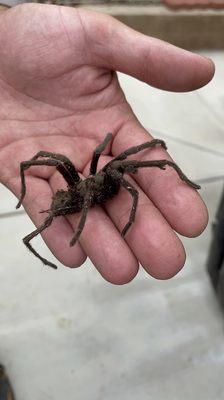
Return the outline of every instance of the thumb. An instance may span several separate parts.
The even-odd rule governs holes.
[[[190,91],[201,87],[208,83],[213,77],[215,68],[213,62],[209,59],[185,50],[179,48],[163,41],[144,35],[128,27],[110,16],[83,10],[79,10],[80,16],[82,20],[84,29],[88,32],[88,37],[91,38],[91,52],[96,58],[96,62],[102,66],[128,74],[153,86],[161,89],[173,91]]]

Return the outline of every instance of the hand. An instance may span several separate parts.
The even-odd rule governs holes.
[[[127,102],[118,82],[116,70],[129,74],[151,85],[165,90],[178,91],[194,90],[206,84],[213,77],[214,67],[211,61],[134,31],[109,16],[83,10],[49,5],[28,4],[15,7],[3,13],[0,18],[0,97],[1,101],[0,118],[0,181],[19,197],[21,186],[19,171],[19,162],[29,159],[40,150],[57,152],[68,156],[83,176],[87,175],[94,148],[101,142],[107,132],[112,132],[114,137],[110,151],[101,158],[101,166],[111,158],[127,148],[147,141],[151,138],[136,118]],[[190,237],[200,235],[207,223],[207,211],[198,193],[180,180],[175,171],[168,167],[165,172],[155,169],[143,169],[137,174],[134,184],[140,193],[136,220],[124,240],[119,235],[127,221],[131,205],[131,196],[122,189],[117,197],[107,203],[104,211],[102,207],[94,207],[89,212],[85,227],[78,243],[73,247],[68,246],[80,215],[73,215],[68,218],[60,217],[56,218],[50,228],[43,232],[43,237],[47,245],[58,259],[67,266],[80,266],[88,255],[105,280],[119,284],[128,282],[137,274],[139,262],[153,277],[164,279],[171,277],[181,269],[185,260],[184,247],[174,231]],[[49,208],[53,191],[67,186],[58,172],[53,167],[31,167],[26,174],[27,192],[23,205],[37,227],[42,223],[45,216],[38,211]],[[158,159],[169,157],[163,149],[158,148],[144,153],[140,157]]]

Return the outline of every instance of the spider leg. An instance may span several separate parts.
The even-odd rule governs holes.
[[[48,152],[44,151],[39,151],[31,160],[33,161],[38,159],[40,157],[48,158],[57,160],[58,164],[57,168],[59,171],[63,176],[67,182],[69,186],[73,186],[73,185],[81,180],[75,167],[71,161],[65,156],[57,153]]]
[[[88,193],[85,197],[83,206],[80,219],[75,233],[73,237],[70,242],[70,246],[74,246],[76,242],[79,238],[81,234],[85,224],[88,211],[90,204],[90,192],[88,192]]]
[[[122,186],[129,191],[129,192],[133,198],[133,202],[128,222],[123,229],[121,235],[123,237],[125,236],[128,230],[132,224],[134,222],[137,208],[138,200],[138,192],[128,181],[123,178],[120,180]]]
[[[51,225],[54,216],[52,214],[47,217],[42,225],[22,239],[27,248],[37,257],[43,262],[43,264],[47,265],[55,269],[57,269],[57,266],[54,264],[50,262],[41,256],[39,254],[31,245],[30,242],[31,240],[45,229]]]
[[[55,159],[38,160],[37,158],[40,157],[45,157],[41,154],[45,153],[46,154],[45,152],[40,152],[30,160],[28,161],[24,161],[20,163],[21,188],[21,192],[19,201],[16,207],[18,209],[21,205],[26,193],[25,175],[24,171],[29,168],[29,167],[38,165],[55,166],[58,170],[63,176],[67,182],[69,186],[73,185],[77,183],[77,179],[81,180],[77,173],[74,166],[73,165],[74,170],[77,175],[77,177],[75,176],[73,181],[73,176],[71,172],[66,169],[61,160]]]
[[[98,161],[100,156],[102,152],[106,147],[109,142],[112,138],[113,137],[112,133],[108,133],[105,138],[103,142],[95,149],[91,163],[90,170],[90,174],[93,175],[96,173]]]
[[[152,141],[148,142],[146,142],[140,145],[134,146],[128,149],[121,153],[112,160],[107,164],[105,166],[103,169],[104,171],[107,167],[107,166],[112,164],[113,162],[118,161],[124,160],[129,156],[135,154],[148,148],[153,148],[159,145],[166,150],[167,149],[166,145],[164,141],[159,139],[153,139]]]
[[[128,222],[127,223],[123,229],[121,233],[121,235],[123,238],[126,234],[128,230],[133,223],[135,219],[136,211],[137,210],[138,198],[139,194],[137,190],[130,182],[123,178],[122,173],[121,173],[113,169],[109,172],[111,176],[120,182],[121,186],[122,186],[130,193],[133,198],[132,208],[131,209]]]
[[[115,168],[117,167],[120,171],[129,173],[136,173],[139,168],[148,167],[157,167],[163,170],[165,170],[167,165],[173,168],[177,173],[182,181],[186,182],[189,186],[195,189],[200,189],[200,186],[188,179],[187,177],[177,165],[172,161],[164,159],[161,160],[139,161],[135,160],[125,161],[120,162],[120,161],[117,162],[117,166],[115,163],[113,166]]]

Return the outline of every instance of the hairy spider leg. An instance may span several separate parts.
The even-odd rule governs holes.
[[[123,229],[121,233],[121,235],[123,238],[126,234],[128,230],[133,223],[135,219],[136,211],[137,210],[138,198],[139,194],[137,190],[130,182],[123,178],[122,173],[121,173],[114,169],[110,170],[110,175],[116,179],[118,179],[122,187],[123,187],[130,193],[133,198],[133,202],[129,217],[129,219],[127,223]]]
[[[108,166],[109,165],[110,165],[116,161],[119,161],[124,160],[129,156],[137,153],[146,149],[153,148],[159,145],[166,150],[167,150],[167,147],[164,141],[159,139],[153,139],[152,141],[148,142],[146,142],[140,145],[134,146],[126,150],[118,155],[114,158],[107,164],[104,166],[103,170],[106,170]]]
[[[52,214],[47,217],[42,225],[22,239],[27,248],[37,257],[43,262],[43,264],[47,265],[55,269],[57,269],[57,266],[54,264],[50,262],[41,256],[39,254],[31,245],[30,242],[31,240],[45,229],[51,225],[54,216]]]
[[[121,180],[121,185],[126,189],[127,189],[133,198],[133,202],[128,222],[123,229],[121,235],[123,237],[125,236],[128,230],[133,223],[134,222],[137,208],[139,192],[130,184],[131,183],[123,178]]]
[[[25,176],[24,171],[31,166],[40,165],[55,166],[65,179],[69,186],[72,186],[81,180],[73,164],[64,156],[54,154],[55,153],[43,152],[41,151],[34,156],[31,160],[21,162],[20,166],[21,186],[21,192],[20,199],[16,207],[18,209],[21,205],[26,193]],[[40,157],[51,157],[50,159],[44,160],[36,160]],[[61,156],[60,160],[56,157]]]
[[[107,145],[113,137],[112,133],[108,133],[105,138],[103,142],[98,146],[97,147],[94,152],[93,155],[90,168],[90,174],[92,175],[96,174],[98,161],[101,154],[106,147]]]
[[[57,170],[61,173],[68,184],[70,186],[72,186],[79,182],[81,179],[79,176],[77,171],[73,163],[65,156],[61,154],[43,151],[39,151],[31,160],[35,160],[41,157],[53,159],[54,159],[62,164],[57,165]]]
[[[189,186],[195,189],[200,189],[200,186],[188,179],[187,177],[177,165],[173,162],[169,160],[163,159],[164,160],[160,160],[142,161],[133,160],[121,161],[123,162],[117,161],[116,163],[113,167],[123,171],[121,172],[133,173],[133,174],[137,172],[138,168],[149,167],[157,167],[163,170],[165,170],[167,165],[173,168],[177,173],[182,181],[186,182]]]
[[[16,206],[17,210],[21,205],[26,193],[25,175],[24,172],[25,170],[32,166],[38,165],[42,165],[57,166],[58,164],[56,160],[47,160],[41,161],[37,160],[33,161],[32,160],[28,161],[24,161],[20,163],[20,168],[21,186],[21,192],[19,201]]]
[[[81,213],[81,217],[78,224],[76,231],[73,237],[70,242],[70,246],[74,246],[76,242],[79,238],[81,234],[85,224],[88,211],[89,208],[91,203],[90,200],[90,191],[88,191],[85,196],[83,206]]]

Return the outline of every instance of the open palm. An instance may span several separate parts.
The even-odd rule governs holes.
[[[101,166],[112,157],[127,148],[149,140],[149,135],[138,122],[126,100],[114,71],[119,70],[160,88],[179,91],[192,90],[207,83],[213,75],[213,66],[210,61],[136,32],[108,16],[78,9],[46,5],[29,4],[15,7],[1,15],[0,22],[0,162],[1,166],[0,181],[19,197],[20,191],[19,163],[29,159],[40,150],[51,151],[64,154],[69,157],[83,177],[87,175],[94,148],[100,143],[108,132],[113,132],[112,144],[101,158]],[[139,172],[134,183],[140,193],[136,221],[125,239],[121,239],[120,232],[127,221],[131,204],[130,195],[122,190],[117,197],[107,203],[105,207],[93,207],[89,212],[86,224],[79,242],[71,248],[69,243],[78,220],[78,215],[57,218],[48,230],[43,232],[43,238],[55,256],[67,266],[80,266],[88,255],[101,274],[112,283],[124,283],[129,281],[137,274],[139,262],[152,275],[158,278],[167,278],[175,274],[184,264],[185,256],[183,246],[175,231],[188,236],[197,236],[207,224],[207,211],[197,192],[180,181],[176,173],[169,168],[165,171],[146,170]],[[45,217],[38,211],[49,208],[52,195],[57,189],[66,187],[65,182],[53,167],[32,167],[27,172],[27,194],[22,204],[36,225],[40,225]],[[169,156],[161,148],[150,151],[144,151],[140,158],[160,159]]]

